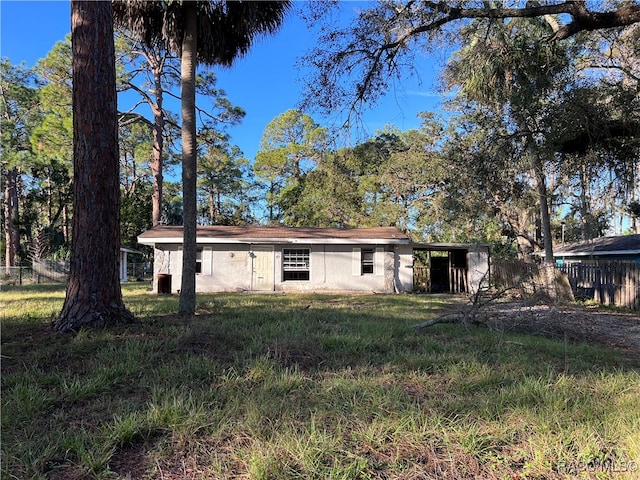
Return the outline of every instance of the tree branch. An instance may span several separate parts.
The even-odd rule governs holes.
[[[440,27],[445,23],[465,18],[474,19],[481,18],[494,19],[542,17],[548,15],[569,14],[573,20],[555,31],[549,40],[560,40],[568,38],[582,31],[590,31],[627,26],[635,23],[640,22],[640,5],[634,4],[629,4],[613,10],[602,12],[592,11],[587,8],[586,1],[569,1],[557,4],[531,5],[520,8],[470,8],[452,7],[446,2],[424,2],[426,7],[445,14],[444,18],[418,28],[418,33]]]
[[[608,29],[627,26],[640,22],[640,6],[636,1],[608,11],[591,10],[586,1],[567,1],[559,3],[549,3],[530,1],[523,7],[508,8],[496,7],[477,8],[470,2],[461,2],[456,5],[443,1],[411,1],[403,5],[385,9],[385,4],[367,11],[367,15],[361,14],[352,26],[342,31],[329,30],[323,40],[325,48],[315,48],[305,58],[320,70],[315,82],[310,82],[305,103],[319,105],[332,112],[343,103],[347,106],[348,118],[363,104],[374,100],[386,87],[389,77],[398,73],[400,56],[413,54],[409,43],[427,35],[434,35],[442,31],[444,27],[458,21],[478,19],[539,18],[544,17],[553,30],[547,41],[557,41],[566,39],[580,32]],[[339,84],[339,79],[346,76],[351,77],[352,84],[349,88]],[[570,17],[570,22],[562,26],[554,16],[565,15]],[[341,45],[340,40],[347,40]]]

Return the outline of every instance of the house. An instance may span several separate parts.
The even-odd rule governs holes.
[[[596,264],[602,262],[620,261],[640,263],[640,234],[630,235],[601,237],[589,240],[567,244],[558,248],[554,249],[554,256],[557,264],[582,263],[587,263]]]
[[[326,291],[409,292],[414,290],[414,247],[422,249],[434,247],[428,244],[414,244],[408,236],[394,227],[349,228],[264,227],[260,226],[197,226],[196,292],[253,291]],[[181,226],[157,226],[139,235],[138,242],[154,248],[154,291],[161,293],[178,292],[181,284],[183,230]],[[488,246],[485,254],[480,255],[483,267],[472,261],[474,271],[481,268],[488,272]],[[465,269],[470,269],[465,259]],[[477,274],[470,279],[477,281]],[[465,256],[459,252],[458,258]],[[470,257],[477,258],[473,252]],[[460,251],[469,252],[460,247]]]

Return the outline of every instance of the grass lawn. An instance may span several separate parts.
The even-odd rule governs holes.
[[[439,325],[417,332],[412,325],[436,316],[452,297],[419,295],[262,295],[220,294],[200,296],[197,316],[176,316],[178,297],[150,295],[145,284],[124,285],[125,303],[140,321],[132,325],[68,335],[54,334],[48,325],[63,304],[64,286],[8,287],[0,294],[2,326],[2,479],[376,479],[478,479],[640,478],[640,365],[609,350],[531,336],[458,325]]]

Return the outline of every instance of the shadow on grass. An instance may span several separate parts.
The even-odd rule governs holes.
[[[169,474],[183,478],[223,478],[238,475],[254,478],[406,477],[501,478],[528,473],[549,478],[565,478],[557,466],[565,459],[638,458],[637,445],[630,440],[637,431],[638,365],[610,350],[531,336],[456,325],[440,325],[416,333],[411,327],[447,308],[450,297],[365,295],[200,295],[197,316],[176,316],[177,297],[149,295],[145,286],[133,284],[124,287],[126,304],[140,319],[135,324],[68,335],[53,334],[45,317],[38,321],[8,314],[3,320],[2,402],[3,406],[3,477],[94,478],[110,475],[119,478],[159,478]],[[54,289],[25,289],[30,301],[61,302]],[[21,300],[9,299],[9,311]]]

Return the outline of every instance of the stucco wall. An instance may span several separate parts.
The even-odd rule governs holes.
[[[249,290],[251,285],[251,279],[250,274],[251,262],[248,245],[233,245],[228,247],[224,247],[220,245],[208,245],[203,247],[203,258],[203,262],[212,262],[208,270],[203,268],[203,274],[196,274],[196,292],[223,291],[240,291]],[[210,257],[204,254],[207,250],[211,253]]]
[[[413,270],[413,248],[408,245],[400,245],[395,247],[395,266],[394,264],[396,283],[396,292],[413,292],[413,281],[414,277]]]
[[[360,246],[346,245],[309,245],[299,244],[293,248],[310,248],[310,281],[282,281],[282,249],[293,247],[276,245],[275,250],[275,291],[376,291],[380,292],[389,291],[385,289],[384,258],[384,250],[378,246],[375,256],[376,273],[363,275],[360,272]],[[363,248],[376,248],[376,245],[367,245]]]
[[[154,264],[153,287],[154,292],[158,292],[158,276],[161,274],[167,274],[171,275],[171,290],[173,293],[177,292],[180,288],[181,281],[182,255],[181,247],[178,245],[164,245],[162,249],[154,248]]]
[[[473,294],[480,288],[487,288],[489,285],[489,247],[479,246],[470,248],[468,252],[468,276],[469,286]]]
[[[409,291],[412,286],[412,273],[409,277],[411,253],[409,246],[399,259],[393,246],[359,245],[319,245],[289,244],[273,246],[273,291],[369,291],[380,292]],[[252,254],[250,245],[231,244],[229,245],[198,245],[202,250],[202,273],[196,275],[196,292],[249,291],[252,287]],[[179,291],[181,282],[182,254],[180,245],[170,245],[155,249],[153,289],[157,292],[157,279],[159,274],[171,274],[171,289],[174,294]],[[282,252],[284,248],[310,249],[310,279],[306,281],[282,281]],[[374,258],[375,268],[373,274],[360,274],[360,254],[361,248],[375,248]]]

